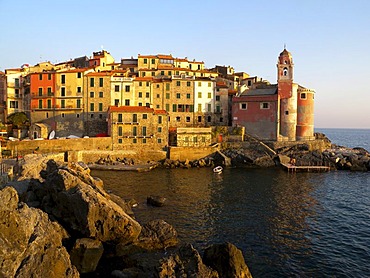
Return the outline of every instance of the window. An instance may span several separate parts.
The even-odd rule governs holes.
[[[81,78],[82,76],[81,72],[78,72],[77,74],[77,78]]]
[[[160,94],[158,94],[157,93],[156,98],[160,98]]]
[[[186,118],[186,122],[190,122],[190,117],[188,115]]]
[[[135,125],[133,128],[133,133],[132,131],[133,135],[133,136],[137,136],[137,128]]]
[[[42,74],[39,74],[39,80],[42,80],[43,76]]]
[[[119,92],[120,90],[120,86],[119,85],[115,85],[114,90],[115,92]]]
[[[94,78],[92,78],[94,77],[90,78],[90,87],[94,87]]]
[[[99,78],[99,87],[103,87],[103,78]]]
[[[181,82],[180,81],[176,81],[176,86],[180,86],[181,84]]]
[[[173,111],[171,112],[177,112],[177,104],[173,104],[173,110],[172,108]]]
[[[147,141],[146,138],[143,138],[142,141],[143,144],[146,144]]]
[[[51,80],[51,76],[52,77],[51,73],[48,73],[48,80]]]
[[[66,94],[65,87],[62,87],[61,90],[61,96],[66,96]]]
[[[142,92],[139,92],[138,95],[139,98],[142,98]]]
[[[43,92],[43,88],[39,87],[41,88],[38,88],[38,95],[41,96],[42,96]]]
[[[177,93],[176,96],[177,99],[180,99],[181,98],[181,94],[179,93]]]
[[[246,86],[251,86],[252,85],[252,81],[250,80],[248,80],[248,85]]]
[[[221,108],[218,104],[216,107],[216,112],[219,113],[221,112]]]
[[[130,92],[130,87],[131,86],[127,85],[125,87],[125,92]]]
[[[170,93],[166,93],[166,99],[170,99]]]
[[[63,119],[65,117],[65,113],[62,113],[61,116]]]
[[[46,116],[44,117],[49,118],[49,114],[50,113],[46,112]]]
[[[247,103],[240,103],[240,109],[242,110],[246,110],[247,108]]]
[[[202,85],[202,83],[200,82],[198,82],[198,87],[201,87]]]
[[[146,83],[147,88],[148,87],[150,86],[150,82],[148,80]]]
[[[285,111],[285,115],[289,115],[289,111]]]
[[[16,108],[17,110],[18,106],[18,101],[10,101],[10,108]],[[43,108],[41,107],[43,106],[39,107],[39,108]]]
[[[165,107],[167,108],[165,108],[168,113],[170,109],[170,104],[166,104]]]
[[[187,86],[190,87],[191,86],[191,82],[189,81],[187,81]]]
[[[81,108],[81,100],[79,99],[77,100],[76,101],[76,106],[77,108]]]
[[[208,97],[209,99],[212,98],[212,93],[208,92]]]
[[[180,116],[177,116],[176,119],[177,122],[180,122],[181,120]]]
[[[94,92],[90,92],[90,98],[94,98]]]
[[[118,136],[122,136],[123,135],[123,131],[122,126],[119,126],[118,129]]]
[[[142,135],[145,136],[147,135],[147,130],[146,126],[143,126],[142,129]]]
[[[208,107],[207,112],[213,112],[211,111],[212,109],[212,108],[211,104],[207,104],[207,109]]]
[[[19,97],[19,89],[15,89],[15,97]]]
[[[19,78],[15,78],[14,82],[15,80],[15,87],[18,88],[20,87],[20,82]]]
[[[99,92],[99,98],[103,98],[103,94],[104,96],[103,92]]]
[[[133,140],[134,145],[135,144],[137,143],[137,139],[135,137]]]
[[[198,116],[198,122],[202,122],[202,116]]]
[[[94,114],[90,114],[90,118],[94,118]]]
[[[223,120],[223,117],[220,117],[220,121],[222,124]]]
[[[142,117],[142,119],[147,119],[147,114],[143,114]]]
[[[94,103],[90,103],[90,111],[93,112],[94,112]]]
[[[142,82],[140,80],[139,84],[140,88],[142,86]]]
[[[307,97],[306,93],[301,93],[300,96],[301,99],[306,99]]]
[[[165,72],[163,71],[161,71],[160,75],[165,75]]]
[[[150,103],[146,103],[146,107],[150,107]]]
[[[155,71],[151,72],[151,76],[155,76],[155,72],[153,72]],[[159,88],[159,86],[157,84],[158,87],[156,88]]]
[[[138,106],[140,106],[141,108],[142,104],[141,101],[140,103],[139,101]]]
[[[189,99],[191,98],[191,94],[189,93],[187,93],[186,98]]]
[[[77,93],[81,93],[82,91],[82,89],[79,85],[77,88]]]
[[[148,92],[146,92],[146,98],[149,98],[150,97],[150,93]]]
[[[63,75],[65,74],[61,75],[61,84],[65,84],[65,75]]]
[[[133,123],[137,123],[137,114],[133,114],[133,121],[132,119]]]
[[[170,90],[170,83],[166,83],[166,89],[167,91]]]
[[[147,64],[148,60],[147,62],[147,58],[144,58],[143,63],[146,64]]]
[[[215,100],[218,101],[220,101],[220,96],[216,96]]]
[[[157,141],[157,143],[161,144],[162,143],[162,139],[160,138],[158,138]]]
[[[162,124],[162,116],[158,116],[158,124]]]
[[[269,109],[269,103],[267,102],[264,102],[260,103],[260,109]]]
[[[47,108],[49,108],[49,109],[53,107],[51,107],[52,105],[50,98],[48,101],[47,99]]]
[[[208,87],[211,87],[211,82],[208,82]]]
[[[125,106],[130,106],[130,100],[129,99],[125,99]]]
[[[76,118],[80,118],[80,114],[77,113],[76,116]]]
[[[158,127],[157,130],[158,133],[161,133],[162,131],[162,127]]]
[[[151,59],[151,63],[154,64],[155,64],[155,59]]]
[[[118,122],[121,123],[123,122],[123,119],[122,114],[118,114]]]
[[[202,98],[202,93],[200,92],[198,92],[198,98]]]
[[[61,108],[65,108],[65,100],[63,100],[65,99],[61,100]]]
[[[119,138],[118,141],[119,144],[122,144],[123,142],[122,138]]]
[[[283,75],[286,76],[288,75],[288,69],[285,67],[283,70]]]
[[[103,111],[103,103],[99,103],[98,110],[99,108],[99,112]]]
[[[202,110],[202,104],[198,104],[198,112],[201,112]]]
[[[211,122],[211,116],[208,116],[207,119],[208,122]]]

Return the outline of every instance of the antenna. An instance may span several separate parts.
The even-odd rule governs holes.
[[[284,43],[284,49],[286,49],[286,43]]]

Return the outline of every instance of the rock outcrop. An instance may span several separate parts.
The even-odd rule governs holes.
[[[0,277],[28,277],[32,274],[33,277],[80,277],[77,269],[72,265],[66,249],[61,242],[69,236],[62,226],[55,222],[50,221],[47,214],[38,209],[30,208],[25,203],[18,203],[18,195],[15,189],[11,187],[6,187],[0,191]]]
[[[230,243],[225,243],[223,244],[216,244],[211,246],[206,249],[204,253],[203,258],[204,263],[213,269],[217,271],[220,277],[227,278],[232,278],[236,277],[245,278],[251,278],[252,276],[247,265],[246,264],[242,252],[234,245]]]

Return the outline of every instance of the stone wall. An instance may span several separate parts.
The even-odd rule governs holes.
[[[192,160],[197,160],[201,158],[203,158],[211,154],[216,152],[218,149],[218,147],[206,147],[202,148],[182,147],[170,147],[169,154],[169,158],[173,160],[177,160],[184,161],[187,159],[191,161]]]

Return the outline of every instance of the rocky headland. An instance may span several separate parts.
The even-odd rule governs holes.
[[[30,155],[15,167],[15,181],[5,184],[0,191],[0,263],[0,277],[77,277],[81,276],[98,277],[251,277],[241,251],[231,243],[218,244],[208,247],[202,256],[192,245],[179,242],[176,230],[164,220],[160,219],[141,224],[135,218],[130,205],[136,202],[126,202],[118,196],[105,192],[103,181],[90,175],[90,168],[82,162],[65,163],[44,155]]]

